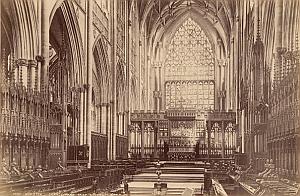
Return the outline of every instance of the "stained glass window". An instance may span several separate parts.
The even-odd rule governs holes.
[[[189,17],[176,32],[169,46],[166,61],[164,66],[165,70],[165,77],[166,81],[165,85],[166,95],[166,109],[183,107],[184,108],[192,108],[200,110],[214,109],[214,53],[210,42],[205,33],[196,22]]]

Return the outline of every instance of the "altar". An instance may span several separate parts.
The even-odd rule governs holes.
[[[167,113],[169,132],[170,133],[169,138],[168,144],[169,146],[169,150],[167,154],[168,161],[194,161],[196,156],[196,144],[199,143],[202,138],[201,132],[204,132],[204,120],[196,119],[198,113],[194,110],[168,110]]]
[[[196,154],[194,146],[182,147],[178,146],[180,147],[170,147],[169,149],[168,156],[168,160],[171,161],[193,161],[195,160],[195,156]]]

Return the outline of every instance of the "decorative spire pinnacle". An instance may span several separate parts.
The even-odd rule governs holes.
[[[296,39],[295,42],[296,40],[295,46],[296,44],[296,51],[300,50],[299,49],[299,42],[298,31],[296,34]]]
[[[259,3],[257,6],[257,40],[260,40],[261,36],[260,35],[260,16],[259,7]]]

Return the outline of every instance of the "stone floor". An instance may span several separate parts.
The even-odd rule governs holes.
[[[162,173],[159,180],[163,183],[167,183],[167,190],[166,195],[171,195],[173,196],[178,195],[182,195],[185,191],[188,195],[192,195],[196,193],[200,195],[201,189],[204,185],[204,169],[200,168],[184,167],[177,166],[175,167],[162,167],[161,169]],[[140,174],[129,176],[129,184],[128,182],[129,187],[130,195],[153,195],[155,190],[154,189],[154,185],[157,181],[156,167],[151,167],[143,170]]]

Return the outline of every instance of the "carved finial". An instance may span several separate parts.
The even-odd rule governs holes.
[[[259,12],[260,14],[259,9],[259,4],[257,7],[257,40],[260,40],[261,36],[260,38],[260,16]]]
[[[2,66],[0,71],[4,79],[5,84],[6,82],[7,77],[6,74],[6,50],[4,47],[2,50]]]
[[[11,65],[11,70],[10,79],[12,83],[15,83],[15,74],[16,64],[14,56],[14,54],[12,54],[11,57],[10,61]]]
[[[295,42],[296,40],[295,46],[296,44],[296,49],[298,52],[299,48],[299,44],[298,31],[296,34],[296,39]]]

